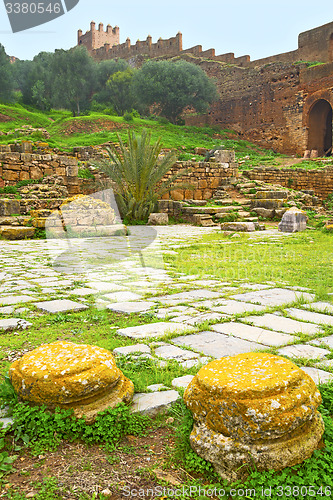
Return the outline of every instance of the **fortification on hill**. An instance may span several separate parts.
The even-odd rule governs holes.
[[[219,101],[213,104],[207,115],[186,115],[186,123],[190,125],[214,125],[235,130],[242,137],[279,152],[303,154],[307,150],[317,150],[319,155],[332,155],[333,63],[333,22],[324,25],[302,33],[298,37],[298,48],[292,51],[253,61],[248,54],[237,58],[233,53],[215,55],[215,49],[203,50],[200,44],[183,51],[182,34],[178,33],[175,37],[158,41],[154,43],[149,35],[145,41],[138,41],[133,45],[128,37],[124,44],[119,44],[119,28],[108,25],[105,33],[101,23],[97,30],[93,21],[89,31],[83,35],[80,29],[78,33],[78,45],[85,45],[93,57],[97,60],[120,58],[130,59],[132,64],[140,65],[147,58],[182,58],[199,65],[211,77],[216,79],[220,97]]]

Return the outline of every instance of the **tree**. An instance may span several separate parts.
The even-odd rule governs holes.
[[[137,71],[133,78],[133,90],[139,102],[147,106],[157,105],[160,114],[174,123],[183,111],[188,107],[193,108],[199,112],[205,112],[208,108],[209,104],[218,99],[217,91],[214,83],[201,68],[191,63],[184,61],[150,61],[143,65],[141,69]]]
[[[95,74],[96,64],[85,47],[81,46],[68,50],[56,50],[53,57],[51,68],[52,78],[53,102],[56,107],[63,107],[72,111],[73,116],[80,115],[82,108],[88,108],[92,97],[95,84]]]
[[[22,93],[22,99],[24,104],[32,105],[43,111],[46,111],[50,109],[52,105],[52,62],[54,54],[46,52],[41,52],[32,60],[18,61],[14,63],[13,68],[14,77],[17,88],[19,88]]]
[[[135,101],[134,96],[132,90],[132,81],[135,70],[129,67],[124,71],[119,71],[111,75],[106,84],[106,90],[109,97],[109,101],[119,115],[123,115],[127,111],[131,111],[134,106]]]
[[[160,139],[155,143],[151,145],[151,133],[144,130],[141,136],[136,136],[133,131],[128,131],[128,145],[126,146],[118,134],[117,138],[120,146],[118,150],[114,145],[107,149],[108,159],[96,164],[99,169],[106,173],[114,185],[116,199],[122,217],[131,220],[145,220],[153,210],[158,199],[166,192],[172,190],[172,185],[175,179],[184,173],[184,170],[164,181],[162,179],[175,163],[177,157],[173,151],[161,158],[159,156],[162,148]],[[177,183],[177,188],[190,187],[187,185]]]
[[[14,88],[13,81],[12,70],[9,56],[6,53],[4,48],[2,44],[0,44],[0,101],[6,102],[13,100],[13,92]]]

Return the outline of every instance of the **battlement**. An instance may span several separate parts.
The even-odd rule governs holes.
[[[119,27],[117,26],[113,27],[108,24],[105,32],[103,27],[103,23],[99,23],[98,29],[96,29],[94,20],[90,24],[90,30],[83,34],[82,33],[82,29],[78,30],[78,45],[84,45],[90,53],[91,52],[99,48],[104,46],[104,44],[108,44],[111,46],[119,44]]]
[[[82,35],[82,30],[78,30],[78,45],[84,45],[96,60],[119,58],[128,59],[134,56],[140,55],[152,57],[168,56],[172,57],[183,54],[190,54],[199,57],[244,67],[253,67],[278,62],[291,63],[302,60],[307,61],[333,62],[333,22],[327,24],[302,33],[298,36],[298,48],[292,51],[252,61],[249,55],[238,57],[231,53],[216,55],[214,49],[203,50],[201,44],[184,50],[182,44],[182,35],[179,31],[175,37],[167,39],[160,39],[154,44],[150,35],[143,41],[138,40],[133,46],[129,38],[123,43],[119,44],[119,27],[107,25],[105,32],[101,22],[96,30],[93,20],[90,24],[90,30]]]

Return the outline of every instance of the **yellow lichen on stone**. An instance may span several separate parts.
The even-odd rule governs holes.
[[[311,378],[302,371],[293,363],[282,357],[261,353],[246,353],[213,361],[201,369],[186,390],[184,397],[185,401],[197,420],[204,419],[209,427],[213,430],[237,438],[242,437],[248,439],[275,437],[282,435],[296,427],[301,423],[312,417],[321,401],[320,394]]]
[[[73,408],[75,415],[79,417],[84,416],[87,421],[92,421],[97,412],[116,405],[121,401],[130,402],[134,392],[133,383],[125,377],[117,367],[113,356],[109,351],[95,346],[85,345],[78,345],[70,342],[60,341],[47,345],[43,345],[14,362],[11,366],[9,372],[11,381],[20,400],[39,405],[45,405],[51,409],[56,407],[65,408]]]
[[[202,457],[212,462],[217,472],[224,478],[236,480],[242,476],[237,469],[248,462],[249,453],[258,470],[278,469],[299,463],[310,456],[321,440],[324,429],[323,421],[317,409],[321,401],[321,396],[312,379],[292,362],[282,357],[264,353],[246,353],[213,361],[201,369],[186,389],[184,396],[185,403],[193,414],[195,424],[190,438],[191,446]]]

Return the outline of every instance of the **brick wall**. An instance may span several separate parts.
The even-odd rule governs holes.
[[[64,177],[64,180],[70,194],[76,194],[79,192],[78,185],[78,164],[77,159],[65,156],[60,156],[53,154],[47,154],[43,155],[27,153],[5,152],[0,152],[0,187],[11,185],[15,185],[19,180],[38,179],[50,175],[59,175]]]
[[[329,167],[324,169],[304,170],[306,169],[281,169],[270,167],[257,167],[250,171],[242,172],[245,176],[252,180],[261,180],[273,184],[277,184],[297,190],[313,190],[316,196],[322,199],[326,199],[328,195],[333,193],[333,168]]]

